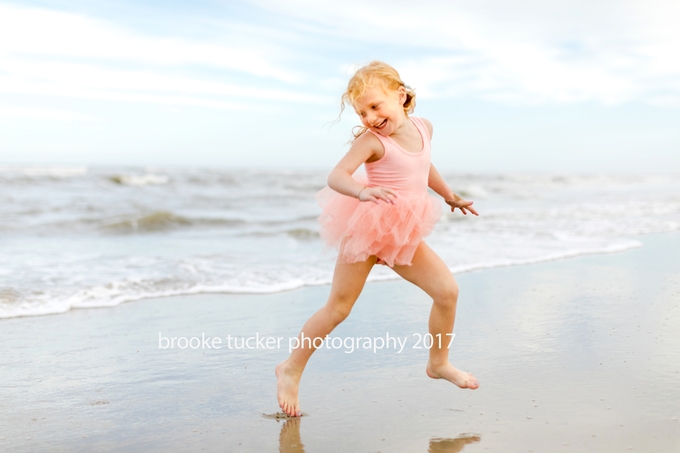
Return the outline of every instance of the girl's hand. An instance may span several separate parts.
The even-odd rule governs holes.
[[[388,188],[376,187],[364,187],[359,193],[357,197],[361,202],[367,201],[371,201],[377,204],[381,201],[383,201],[387,203],[394,204],[397,197],[396,193],[392,190]]]
[[[466,215],[468,211],[473,214],[477,216],[479,215],[474,208],[472,208],[473,201],[467,201],[455,194],[451,199],[445,199],[445,201],[451,208],[451,212],[455,212],[456,208],[460,209],[463,214]]]

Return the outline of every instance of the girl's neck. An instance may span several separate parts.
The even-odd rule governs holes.
[[[408,116],[404,114],[404,118],[400,125],[398,126],[390,136],[392,138],[399,137],[403,137],[405,138],[413,135],[413,131],[417,132],[415,126]]]

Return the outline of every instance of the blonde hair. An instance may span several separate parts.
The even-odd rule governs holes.
[[[415,91],[404,83],[395,69],[386,63],[379,61],[373,61],[357,70],[350,80],[346,91],[341,98],[341,105],[340,116],[344,110],[346,104],[354,105],[357,99],[363,95],[367,89],[379,86],[384,91],[391,90],[395,91],[402,87],[406,89],[406,100],[403,105],[405,116],[413,112],[416,104],[416,96]],[[363,126],[356,126],[352,132],[355,139],[366,132],[367,128]]]

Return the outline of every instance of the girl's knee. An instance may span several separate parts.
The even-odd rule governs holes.
[[[335,295],[327,302],[327,308],[332,319],[336,324],[338,324],[345,320],[349,315],[356,299],[352,297],[345,295]]]
[[[459,289],[457,283],[451,278],[451,282],[447,282],[447,284],[441,286],[435,295],[434,300],[435,303],[447,308],[455,307],[458,297],[459,293]]]
[[[336,325],[344,321],[349,315],[351,311],[351,306],[338,305],[334,305],[329,307],[330,314],[331,318]]]

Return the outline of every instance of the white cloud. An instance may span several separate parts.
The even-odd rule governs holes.
[[[41,95],[56,95],[80,98],[132,102],[146,102],[162,104],[189,105],[236,110],[247,110],[251,108],[243,99],[314,103],[327,102],[328,100],[320,96],[281,90],[266,89],[228,84],[146,71],[125,71],[100,67],[90,64],[21,60],[6,57],[2,62],[4,71],[10,75],[0,75],[0,92],[16,94]],[[232,98],[240,98],[241,102],[234,102]]]
[[[258,76],[291,82],[297,80],[298,75],[271,64],[272,58],[261,49],[255,49],[242,45],[238,47],[195,42],[174,38],[159,38],[137,34],[107,22],[89,17],[43,9],[19,8],[0,4],[0,55],[14,54],[84,58],[89,59],[140,62],[146,64],[171,65],[183,65],[190,64],[234,70]]]
[[[409,54],[393,62],[406,81],[417,87],[424,96],[463,95],[504,102],[541,103],[568,103],[588,101],[612,104],[638,100],[659,103],[659,97],[668,96],[669,100],[678,95],[677,82],[680,78],[680,59],[677,54],[680,44],[680,3],[667,1],[622,2],[612,1],[590,2],[576,0],[567,2],[452,2],[430,1],[411,2],[347,0],[343,2],[318,2],[313,0],[267,1],[252,0],[256,4],[267,9],[315,23],[323,33],[347,40],[357,40],[378,49],[387,44],[404,49],[400,54]],[[660,95],[660,87],[668,92]]]
[[[274,63],[266,48],[258,47],[217,45],[211,42],[193,42],[176,38],[160,38],[137,34],[105,21],[68,13],[32,8],[20,8],[0,4],[0,93],[39,96],[56,96],[95,100],[193,106],[232,110],[253,110],[250,100],[312,103],[325,102],[324,98],[294,91],[267,88],[271,82],[289,84],[299,80],[300,75]],[[233,71],[251,77],[251,83],[245,86],[210,80],[210,76],[201,77],[180,75],[188,66],[205,75],[205,69]],[[129,70],[128,66],[143,66],[145,70]],[[53,115],[46,115],[41,118],[58,119]],[[28,108],[27,112],[37,115],[37,111]]]
[[[559,1],[543,2],[417,2],[347,0],[341,3],[309,0],[251,1],[271,15],[261,23],[236,23],[236,18],[216,18],[236,24],[239,33],[229,35],[228,46],[208,37],[201,41],[141,34],[104,20],[39,8],[22,8],[0,4],[0,92],[11,95],[56,96],[95,100],[150,103],[169,106],[194,106],[233,110],[253,110],[260,103],[332,103],[346,81],[344,73],[321,75],[317,60],[323,55],[324,63],[347,68],[347,52],[399,55],[391,61],[422,97],[468,97],[515,104],[595,102],[609,104],[639,101],[676,108],[680,97],[680,59],[675,56],[680,45],[680,2]],[[240,83],[224,80],[224,73],[237,74]],[[264,23],[276,23],[278,28],[263,32]],[[305,66],[292,66],[298,62],[313,62]]]
[[[89,121],[93,120],[90,116],[75,112],[57,109],[41,108],[0,104],[0,121],[10,119],[22,118],[33,119],[43,119],[65,121]]]

